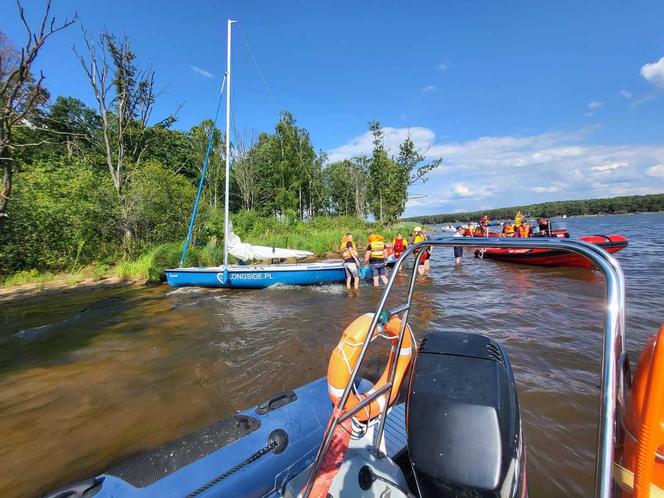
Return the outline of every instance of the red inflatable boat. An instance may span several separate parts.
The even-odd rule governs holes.
[[[522,264],[546,266],[570,266],[592,268],[591,262],[585,258],[568,252],[548,249],[520,249],[498,248],[487,248],[475,250],[475,256],[480,258],[491,259]],[[621,235],[595,235],[580,237],[580,240],[598,245],[610,253],[615,253],[627,247],[628,243],[627,238]]]

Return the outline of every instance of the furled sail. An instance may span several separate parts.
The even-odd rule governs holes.
[[[256,260],[287,259],[285,258],[303,258],[314,254],[307,251],[286,249],[273,247],[259,246],[243,243],[239,237],[231,231],[228,240],[228,253],[243,261]]]

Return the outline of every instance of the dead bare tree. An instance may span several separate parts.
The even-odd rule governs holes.
[[[67,18],[61,23],[56,24],[56,18],[51,15],[51,0],[47,1],[39,26],[35,31],[26,20],[24,9],[21,3],[17,0],[18,13],[28,38],[20,50],[14,49],[4,35],[0,34],[0,167],[3,171],[3,185],[0,191],[0,223],[7,218],[7,209],[13,185],[13,178],[16,168],[13,151],[15,146],[13,138],[13,131],[16,126],[28,124],[32,114],[47,101],[49,96],[43,85],[45,77],[42,71],[37,79],[32,74],[32,66],[48,38],[57,32],[68,27],[78,19],[76,13],[72,19]]]
[[[87,50],[87,58],[74,49],[93,91],[101,118],[103,141],[103,150],[110,175],[117,194],[120,208],[124,220],[128,220],[128,215],[124,192],[129,180],[127,172],[128,164],[138,165],[149,144],[147,136],[148,124],[156,98],[154,70],[138,70],[135,64],[135,55],[131,50],[127,36],[120,39],[108,31],[103,31],[95,41],[84,30],[83,35]],[[122,227],[127,248],[132,236],[128,223],[123,223]],[[169,117],[163,123],[173,118]]]
[[[237,135],[233,145],[234,165],[232,172],[241,194],[243,209],[250,210],[254,208],[259,194],[259,160],[256,156],[256,152],[253,150],[257,140],[257,136],[255,130],[245,130]]]

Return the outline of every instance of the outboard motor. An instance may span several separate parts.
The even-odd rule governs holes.
[[[523,441],[515,382],[507,354],[501,346],[489,338],[481,335],[464,333],[429,333],[422,342],[411,377],[406,408],[406,420],[409,454],[420,498],[439,497],[526,497],[525,445]]]

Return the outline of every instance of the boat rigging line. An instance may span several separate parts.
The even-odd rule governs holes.
[[[237,27],[246,46],[250,56],[258,72],[260,77],[264,84],[268,94],[275,109],[279,116],[281,112],[277,103],[269,86],[265,77],[264,76],[262,71],[259,66],[251,48],[241,28],[240,23],[237,23]]]
[[[223,78],[220,90],[219,99],[217,107],[209,135],[208,144],[202,167],[198,188],[185,242],[183,248],[180,259],[180,267],[184,266],[185,259],[191,239],[196,216],[201,195],[205,179],[207,167],[209,162],[209,157],[211,152],[214,139],[214,135],[224,93],[225,86],[228,74],[225,74]]]

